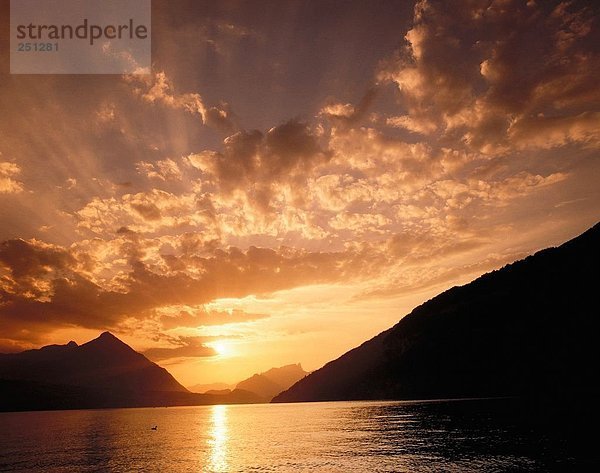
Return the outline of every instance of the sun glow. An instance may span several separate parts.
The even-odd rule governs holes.
[[[223,357],[230,356],[232,353],[231,345],[224,341],[220,340],[207,344],[212,348],[213,348],[219,357]]]

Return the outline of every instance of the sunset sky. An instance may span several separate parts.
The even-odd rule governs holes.
[[[183,384],[237,381],[272,367],[298,362],[311,371],[389,327],[416,306],[444,290],[545,247],[563,243],[600,220],[600,40],[597,1],[517,1],[439,1],[152,1],[152,75],[9,75],[9,1],[0,2],[0,353],[74,340],[82,344],[107,329],[166,368]]]

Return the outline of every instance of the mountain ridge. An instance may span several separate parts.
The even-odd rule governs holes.
[[[281,367],[273,368],[261,373],[256,373],[252,376],[240,382],[236,386],[237,389],[241,389],[256,393],[267,401],[269,401],[276,395],[292,386],[296,382],[309,374],[303,370],[300,363],[286,365]]]
[[[568,391],[588,393],[591,389],[587,372],[598,368],[593,362],[599,354],[591,334],[598,332],[597,303],[593,297],[599,283],[597,270],[600,259],[600,224],[596,224],[581,235],[555,248],[548,248],[482,276],[463,286],[453,287],[415,308],[395,325],[322,367],[274,398],[272,402],[285,402],[372,399],[413,399],[417,398],[564,394]]]
[[[125,407],[222,404],[263,402],[262,398],[253,393],[238,389],[225,394],[198,394],[189,392],[165,369],[154,363],[109,332],[103,332],[100,336],[81,345],[71,342],[64,345],[51,345],[18,353],[0,354],[0,411]]]
[[[103,332],[100,336],[81,345],[69,342],[65,345],[52,345],[15,354],[0,355],[0,378],[33,381],[52,384],[75,386],[90,389],[169,391],[188,392],[174,377],[163,368],[155,364],[120,340],[109,332]]]

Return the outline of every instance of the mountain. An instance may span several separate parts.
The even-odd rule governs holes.
[[[54,384],[77,386],[87,388],[132,391],[165,391],[188,392],[171,374],[134,350],[109,332],[104,332],[97,338],[80,346],[72,341],[65,345],[52,345],[15,354],[0,355],[0,379],[21,379]]]
[[[218,382],[220,383],[201,384],[197,384],[192,386],[188,386],[187,389],[192,392],[199,393],[205,393],[211,391],[217,391],[232,390],[235,386],[226,383]]]
[[[272,368],[266,372],[262,373],[263,376],[275,383],[287,389],[299,380],[310,374],[304,370],[299,362],[298,364],[292,364],[277,368]]]
[[[305,377],[308,373],[303,370],[300,364],[292,364],[277,368],[273,368],[263,373],[255,374],[251,377],[237,384],[236,388],[256,393],[267,401],[272,399],[274,396],[287,389],[299,380]]]
[[[63,345],[52,345],[15,354],[0,354],[0,411],[21,410],[153,406],[261,402],[262,398],[253,393],[241,390],[221,394],[205,395],[192,393],[178,383],[168,371],[152,362],[110,333],[105,331],[97,338],[80,346],[73,342]]]
[[[236,391],[234,390],[249,392],[253,393],[264,402],[268,402],[277,394],[287,389],[299,380],[309,374],[303,370],[300,364],[292,364],[277,368],[273,368],[263,373],[255,374],[251,377],[240,382],[236,385],[231,385],[224,383],[200,384],[188,387],[189,390],[196,393],[213,394],[227,394]]]
[[[273,402],[375,399],[413,399],[497,396],[526,396],[559,398],[569,396],[600,394],[595,381],[600,355],[599,333],[600,243],[600,223],[585,233],[557,248],[546,249],[524,259],[482,276],[465,286],[452,288],[416,308],[393,327],[329,363],[274,398]]]

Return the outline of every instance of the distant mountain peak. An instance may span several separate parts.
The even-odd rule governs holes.
[[[278,368],[272,368],[272,370],[278,370],[291,369],[295,369],[297,368],[302,369],[301,363],[290,363],[292,364],[285,365]]]
[[[134,351],[129,345],[108,331],[105,331],[96,338],[82,345],[83,346],[113,347],[127,348],[129,350]]]
[[[105,331],[101,333],[97,339],[104,340],[118,340],[120,341],[117,337],[110,332],[109,331]]]
[[[276,368],[272,368],[264,372],[255,374],[251,377],[237,384],[236,388],[256,393],[266,399],[270,399],[277,394],[287,389],[299,380],[306,376],[308,373],[304,371],[299,363],[295,364],[291,364]]]
[[[78,344],[74,341],[72,340],[68,342],[66,346],[69,348],[73,348],[78,347]]]

